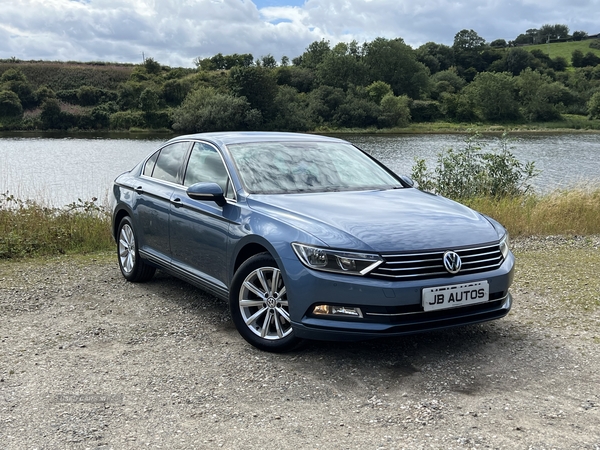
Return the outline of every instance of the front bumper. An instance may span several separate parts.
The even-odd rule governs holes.
[[[292,278],[286,280],[292,325],[296,336],[300,338],[319,340],[341,340],[352,341],[410,334],[484,322],[501,318],[507,315],[512,305],[512,297],[509,292],[514,273],[514,256],[510,252],[502,266],[495,270],[484,273],[414,281],[392,281],[363,277],[347,276],[309,270],[290,259],[284,261],[285,273]],[[423,288],[473,282],[485,280],[489,283],[489,301],[475,305],[425,312],[420,303]],[[364,317],[325,317],[312,314],[314,305],[327,304],[361,308]]]
[[[391,313],[385,316],[377,316],[377,320],[347,321],[306,317],[300,322],[292,322],[295,335],[300,338],[319,340],[344,341],[353,341],[404,335],[436,330],[457,326],[480,323],[501,318],[507,315],[512,305],[512,297],[509,292],[504,298],[497,300],[491,300],[482,304],[448,310],[425,312],[399,313]]]

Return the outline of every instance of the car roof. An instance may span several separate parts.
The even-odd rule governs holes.
[[[203,140],[212,142],[218,145],[224,145],[259,142],[275,142],[279,141],[294,142],[314,142],[318,141],[325,142],[346,142],[341,139],[313,134],[294,133],[286,132],[258,132],[251,131],[247,132],[221,132],[201,133],[184,135],[171,139],[168,143],[184,140]]]

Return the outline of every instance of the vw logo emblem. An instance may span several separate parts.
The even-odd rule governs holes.
[[[443,260],[444,265],[446,269],[449,273],[454,274],[458,273],[461,269],[462,263],[460,256],[456,253],[452,251],[448,251],[444,253]]]

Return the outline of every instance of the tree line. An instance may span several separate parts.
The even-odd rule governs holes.
[[[499,40],[488,43],[473,30],[460,30],[451,46],[430,42],[414,49],[400,39],[377,38],[362,44],[356,42],[332,44],[325,40],[312,42],[302,54],[290,60],[286,55],[278,63],[271,54],[256,59],[250,54],[217,55],[195,60],[196,69],[170,68],[148,57],[143,64],[120,67],[101,81],[88,82],[85,76],[67,86],[47,74],[27,72],[25,63],[15,59],[0,61],[0,129],[104,129],[161,128],[185,132],[262,129],[295,131],[407,127],[412,122],[460,122],[517,123],[559,121],[566,113],[600,119],[600,58],[596,50],[600,45],[599,39],[590,39],[590,51],[573,50],[570,60],[560,56],[551,58],[539,48],[531,51],[518,45],[519,37],[508,44]],[[577,32],[569,37],[566,26],[543,26],[536,34],[546,36],[550,27],[554,39],[587,37],[587,33]]]

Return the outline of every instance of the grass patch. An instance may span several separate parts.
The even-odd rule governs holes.
[[[464,201],[468,206],[492,217],[502,223],[513,236],[548,235],[581,235],[600,234],[600,188],[590,189],[579,188],[565,191],[557,191],[543,196],[535,195],[529,195],[521,197],[491,198],[477,198]]]
[[[74,203],[61,208],[50,208],[31,201],[21,201],[7,194],[0,194],[0,259],[34,256],[47,256],[78,253],[83,254],[115,250],[110,230],[110,215],[106,208],[97,205],[95,201]],[[530,195],[519,197],[493,198],[486,197],[463,200],[465,204],[497,220],[507,227],[512,236],[551,235],[600,235],[600,188],[590,189],[581,189],[558,191],[544,196]]]
[[[22,201],[7,193],[2,193],[0,197],[0,259],[28,256],[53,255],[72,253],[86,253],[110,250],[114,245],[110,231],[110,215],[105,208],[97,205],[95,200],[85,202],[80,200],[63,208],[49,208],[33,201]]]

